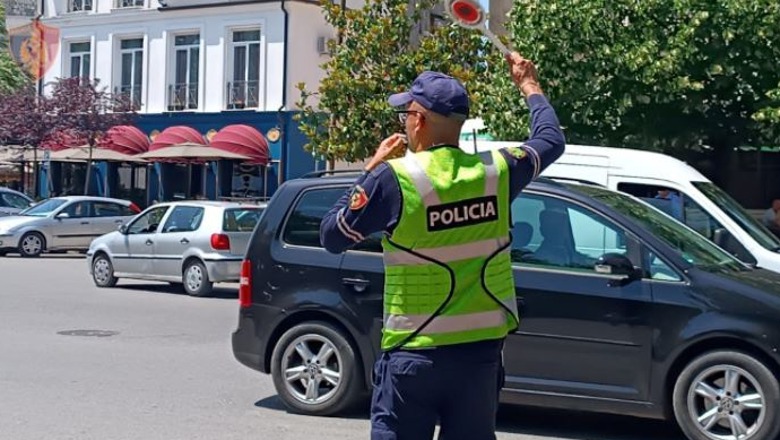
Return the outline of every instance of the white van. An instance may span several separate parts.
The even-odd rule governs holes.
[[[543,176],[599,184],[610,189],[632,194],[676,217],[690,227],[747,263],[756,265],[780,273],[780,240],[727,194],[695,169],[684,162],[664,154],[633,149],[573,145],[567,144],[565,154],[542,173]],[[520,142],[490,141],[477,140],[477,150],[481,151],[509,146],[517,146]],[[461,141],[461,149],[474,153],[474,140]],[[658,196],[661,190],[668,190],[679,197],[671,200]]]

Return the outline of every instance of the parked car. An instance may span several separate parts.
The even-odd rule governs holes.
[[[15,215],[28,208],[33,204],[33,200],[23,193],[9,189],[9,188],[0,187],[0,217],[12,215]]]
[[[571,179],[599,184],[609,188],[636,196],[671,214],[677,212],[681,221],[746,263],[753,264],[780,273],[780,240],[759,221],[724,191],[695,169],[681,160],[659,153],[632,149],[574,145],[567,145],[565,154],[541,174],[546,177]],[[477,143],[479,151],[519,144],[515,142],[481,141]],[[679,196],[679,206],[672,206],[672,200],[657,197],[660,190],[667,190]],[[463,148],[474,148],[470,143],[464,143]]]
[[[46,251],[62,251],[73,250],[86,251],[93,239],[111,231],[141,210],[131,201],[100,197],[81,196],[67,196],[47,199],[27,209],[21,211],[18,215],[0,218],[0,256],[12,252],[18,252],[24,257],[37,257]]]
[[[197,201],[184,201],[157,204],[147,209],[119,230],[108,234],[93,241],[87,253],[89,269],[95,284],[100,287],[113,287],[119,278],[129,278],[158,281],[166,281],[177,284],[181,283],[188,294],[195,296],[204,296],[210,293],[215,282],[234,282],[239,280],[241,262],[252,232],[264,209],[264,204],[244,204],[225,202]]]
[[[519,329],[507,337],[504,354],[507,381],[501,394],[502,402],[656,418],[675,418],[690,440],[736,439],[774,440],[780,430],[780,274],[749,267],[673,218],[631,196],[595,186],[539,180],[528,186],[512,206],[512,256],[521,322]],[[328,253],[320,246],[319,225],[324,214],[351,184],[352,178],[325,177],[291,180],[280,187],[256,229],[242,265],[238,325],[231,339],[235,358],[249,368],[271,375],[281,400],[293,411],[315,415],[334,415],[364,399],[371,388],[371,368],[379,352],[382,323],[383,262],[378,235],[340,255]]]

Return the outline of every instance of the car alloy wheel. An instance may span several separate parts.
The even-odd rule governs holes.
[[[284,375],[287,391],[297,399],[306,404],[316,404],[330,399],[337,391],[341,383],[342,359],[333,342],[320,335],[314,334],[307,334],[299,337],[288,345],[282,357],[281,369]]]
[[[39,257],[43,250],[43,238],[37,233],[28,233],[23,236],[21,240],[20,247],[21,254],[25,257]]]
[[[366,388],[363,384],[363,372],[360,358],[343,329],[338,328],[331,323],[320,321],[306,321],[298,324],[284,332],[274,346],[271,358],[271,372],[276,390],[286,407],[294,412],[310,415],[325,416],[336,414],[355,405],[362,398]]]
[[[774,440],[780,430],[780,420],[777,403],[780,399],[780,384],[772,371],[758,359],[747,353],[723,350],[710,352],[702,355],[687,365],[678,378],[674,391],[673,404],[676,417],[679,424],[688,437],[695,440]]]

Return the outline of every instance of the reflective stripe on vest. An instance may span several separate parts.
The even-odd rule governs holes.
[[[504,238],[483,240],[464,244],[422,249],[416,248],[414,252],[442,263],[446,263],[490,255],[509,244],[509,237]],[[431,264],[431,261],[419,257],[402,249],[396,252],[385,252],[383,256],[385,265],[391,266],[400,265],[418,265]]]
[[[415,187],[420,195],[426,208],[436,205],[442,204],[429,178],[420,164],[413,155],[407,155],[402,160],[413,182]],[[492,155],[488,151],[488,154],[479,154],[485,168],[485,196],[496,196],[498,188],[498,169],[494,162]]]
[[[459,332],[468,330],[497,327],[504,325],[506,323],[507,315],[505,309],[499,309],[490,311],[451,316],[436,316],[419,334],[423,335],[429,334]],[[415,330],[424,324],[432,315],[390,315],[385,317],[384,327],[391,330],[410,331]],[[516,313],[517,306],[514,297],[502,300],[502,303],[514,313]]]

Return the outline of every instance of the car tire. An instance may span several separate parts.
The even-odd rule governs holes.
[[[185,292],[191,296],[200,297],[206,296],[210,294],[213,288],[213,283],[209,280],[208,273],[204,264],[198,260],[191,260],[186,265],[183,271],[183,277],[182,281]]]
[[[104,254],[99,254],[94,257],[92,264],[92,275],[93,281],[97,287],[106,288],[114,287],[119,279],[114,276],[113,266],[108,257]]]
[[[344,333],[329,323],[316,321],[294,326],[283,334],[274,348],[271,361],[271,373],[277,393],[287,408],[294,413],[321,416],[335,415],[351,407],[363,396],[358,362],[356,352]]]
[[[747,436],[739,436],[740,440],[775,440],[780,432],[780,385],[777,378],[767,366],[752,355],[739,351],[719,350],[706,353],[696,358],[686,366],[678,377],[673,392],[673,407],[676,420],[687,437],[693,440],[713,440],[721,438],[737,438],[733,432],[745,432]]]
[[[42,254],[45,248],[45,239],[39,232],[28,232],[21,237],[19,244],[19,252],[23,258],[37,258]]]

